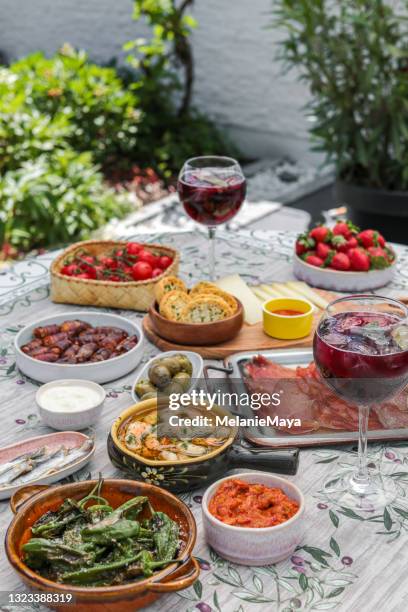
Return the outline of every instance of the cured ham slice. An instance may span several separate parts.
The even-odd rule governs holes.
[[[408,396],[407,389],[403,389],[393,401],[387,402],[379,406],[374,409],[378,419],[384,428],[389,429],[398,429],[408,427]]]
[[[270,406],[264,405],[259,412],[264,417],[269,416],[281,419],[297,419],[301,420],[301,426],[291,427],[277,425],[276,428],[287,433],[298,435],[316,431],[321,426],[314,416],[313,398],[302,390],[295,370],[270,361],[262,356],[257,356],[245,367],[245,381],[248,388],[252,393],[272,394],[279,393],[280,397],[280,405],[274,405],[271,400]]]
[[[285,419],[301,419],[302,427],[287,427],[277,426],[276,428],[291,434],[302,434],[312,432],[322,428],[340,431],[358,431],[358,408],[349,404],[336,396],[324,382],[314,362],[305,367],[289,368],[271,361],[262,356],[258,356],[246,365],[244,379],[250,393],[280,393],[281,401],[280,405],[265,406],[262,410],[262,416],[270,415]],[[385,428],[408,427],[408,403],[405,414],[400,408],[404,403],[400,400],[396,409],[393,403],[369,412],[369,429],[376,430]]]

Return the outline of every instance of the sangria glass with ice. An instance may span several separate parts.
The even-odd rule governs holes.
[[[367,445],[368,419],[370,408],[381,410],[380,404],[394,396],[408,384],[408,312],[405,305],[393,299],[374,295],[368,296],[363,295],[337,299],[328,306],[316,329],[313,348],[315,362],[325,382],[337,395],[359,408],[359,436],[357,469],[352,475],[329,483],[326,487],[327,492],[338,493],[341,499],[341,505],[360,510],[381,510],[396,497],[392,477],[367,469]]]
[[[208,227],[210,245],[209,250],[209,272],[211,280],[214,280],[215,269],[214,244],[216,227],[231,220],[238,212],[244,202],[246,191],[246,181],[239,163],[232,158],[216,156],[204,156],[190,159],[186,161],[180,173],[177,186],[179,197],[187,214],[195,221]]]

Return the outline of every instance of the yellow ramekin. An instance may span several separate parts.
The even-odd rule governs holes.
[[[270,336],[279,339],[289,340],[301,338],[310,334],[312,328],[314,308],[312,304],[305,299],[289,298],[272,298],[263,304],[263,328],[265,333]],[[303,312],[299,315],[291,316],[277,314],[272,311],[282,309],[288,309]]]

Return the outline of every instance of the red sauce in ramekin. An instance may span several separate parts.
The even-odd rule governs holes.
[[[305,314],[304,312],[299,311],[291,309],[276,309],[278,310],[269,311],[273,314],[284,316],[297,316]]]
[[[262,528],[276,526],[288,520],[299,511],[299,503],[291,499],[279,488],[272,488],[262,484],[250,483],[235,479],[228,479],[219,486],[209,503],[209,511],[217,519],[229,525],[241,527]]]

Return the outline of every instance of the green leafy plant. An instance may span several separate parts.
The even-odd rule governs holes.
[[[26,106],[51,118],[60,118],[63,114],[69,123],[71,131],[67,138],[70,145],[77,151],[91,151],[96,162],[105,164],[119,156],[131,156],[137,144],[138,123],[140,118],[137,98],[133,92],[125,88],[114,69],[102,67],[90,62],[85,51],[76,51],[66,43],[54,57],[47,58],[40,52],[32,54],[11,65],[9,69],[8,90],[11,86],[15,99],[24,96]],[[0,95],[4,92],[6,86],[5,77],[0,85]]]
[[[152,35],[150,39],[139,38],[125,44],[124,49],[130,52],[128,60],[132,68],[136,70],[137,79],[132,85],[139,99],[142,118],[139,128],[138,153],[140,158],[157,169],[164,178],[170,179],[179,170],[186,158],[194,156],[217,153],[221,154],[238,155],[237,150],[211,120],[192,107],[192,98],[194,79],[194,62],[190,36],[197,23],[187,12],[195,0],[135,0],[133,16],[135,20],[144,19],[151,29]]]
[[[325,0],[276,0],[274,25],[283,29],[285,36],[281,43],[281,57],[288,67],[299,68],[301,77],[310,87],[311,99],[307,107],[314,121],[311,132],[316,142],[315,148],[326,153],[328,160],[335,163],[339,177],[348,182],[372,187],[404,190],[408,189],[408,65],[407,18],[400,15],[392,5],[384,0],[343,0],[336,2]],[[408,1],[404,0],[400,5],[408,9]]]
[[[43,113],[38,110],[27,105],[22,95],[10,95],[10,89],[7,94],[0,95],[0,173],[18,168],[23,162],[35,159],[41,154],[64,148],[73,130],[64,114],[58,114],[53,117]],[[10,72],[3,68],[0,72],[0,91],[10,80]]]
[[[19,168],[6,172],[0,179],[0,244],[6,244],[25,250],[52,245],[56,245],[87,238],[92,231],[104,224],[113,217],[121,217],[130,211],[129,198],[124,194],[118,194],[104,187],[101,175],[93,164],[91,154],[87,152],[79,154],[71,149],[61,149],[29,161],[23,162]]]

